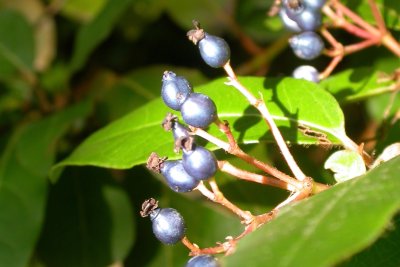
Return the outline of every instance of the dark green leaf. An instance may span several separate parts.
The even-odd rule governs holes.
[[[194,0],[188,1],[170,0],[166,2],[167,12],[177,24],[186,30],[193,27],[192,20],[195,19],[199,21],[204,29],[208,32],[215,34],[230,23],[231,15],[234,11],[234,1],[230,0]]]
[[[113,168],[129,168],[138,164],[144,163],[151,152],[155,151],[161,155],[177,157],[172,151],[173,141],[171,134],[163,131],[160,124],[168,110],[159,98],[114,122],[91,136],[74,151],[68,158],[56,165],[53,169],[53,176],[57,174],[61,167],[69,165],[89,165]],[[242,82],[257,95],[261,93],[277,123],[288,141],[301,144],[315,144],[318,140],[303,135],[296,129],[299,124],[324,134],[334,143],[340,143],[339,140],[347,138],[344,131],[344,121],[342,112],[338,104],[332,96],[313,83],[289,78],[265,82],[263,78],[255,77],[241,78]],[[210,96],[216,103],[220,119],[226,120],[230,123],[233,133],[240,143],[252,143],[272,140],[266,125],[256,110],[248,105],[246,100],[233,88],[225,85],[225,79],[219,79],[198,88],[198,90]],[[223,138],[222,133],[213,125],[209,132]],[[209,147],[216,150],[215,146]]]
[[[26,20],[24,16],[15,11],[4,9],[0,11],[0,60],[8,60],[6,64],[11,63],[17,70],[24,72],[28,72],[32,70],[34,57],[34,48],[35,50],[33,30]],[[0,65],[5,64],[1,61],[0,61]]]
[[[70,267],[68,266],[84,267],[109,266],[114,263],[122,261],[126,256],[132,244],[134,236],[133,228],[134,224],[131,207],[126,193],[105,171],[98,169],[80,169],[79,173],[75,169],[65,173],[58,183],[51,188],[45,225],[39,246],[39,252],[40,256],[48,266]]]
[[[379,267],[383,266],[388,267],[396,267],[400,266],[400,247],[398,241],[400,238],[400,216],[398,213],[392,224],[388,227],[388,231],[383,234],[372,246],[357,254],[347,261],[339,265],[341,267]]]
[[[85,62],[87,58],[96,46],[108,36],[117,20],[124,10],[128,7],[132,0],[108,0],[101,11],[96,17],[81,28],[78,33],[74,47],[74,51],[71,63],[71,70],[74,71],[78,70],[82,67]]]
[[[47,194],[47,182],[46,178],[48,171],[54,160],[56,142],[71,124],[76,120],[87,114],[89,109],[87,104],[81,104],[42,120],[26,125],[14,134],[1,158],[0,166],[0,263],[5,266],[26,266],[32,253],[41,228]]]
[[[385,229],[392,217],[400,209],[400,179],[396,179],[400,170],[400,157],[384,164],[365,175],[347,182],[339,184],[324,192],[282,210],[278,217],[259,230],[242,239],[239,244],[235,254],[226,258],[226,265],[231,267],[238,266],[310,266],[332,266],[336,263],[352,255],[374,242]]]

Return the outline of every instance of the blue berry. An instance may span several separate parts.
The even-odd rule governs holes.
[[[307,7],[308,8],[314,9],[315,10],[319,10],[323,7],[326,2],[326,0],[303,0],[305,4]]]
[[[185,266],[186,267],[218,267],[220,266],[216,258],[210,255],[199,255],[194,257],[193,257],[189,260]]]
[[[319,82],[319,72],[312,66],[307,65],[303,65],[296,68],[293,73],[292,76],[297,79],[303,79],[317,83]]]
[[[303,0],[283,0],[282,3],[282,9],[284,9],[288,17],[293,20],[300,14],[304,11],[305,7],[302,1]]]
[[[205,180],[213,176],[216,172],[218,168],[217,161],[213,153],[201,146],[193,145],[192,149],[190,150],[183,149],[183,155],[182,160],[184,168],[188,174],[199,180]]]
[[[185,78],[181,76],[177,76],[174,72],[170,71],[165,71],[163,75],[162,82],[161,96],[165,104],[172,109],[176,110],[180,110],[181,107],[184,102],[193,91],[191,86],[189,82]]]
[[[319,56],[324,48],[324,44],[320,36],[314,32],[308,31],[294,36],[289,39],[289,43],[295,54],[299,58],[307,60],[311,60]]]
[[[282,22],[286,29],[293,32],[300,32],[302,31],[298,24],[295,21],[288,17],[287,12],[285,8],[281,8],[279,12],[279,15]]]
[[[322,22],[321,13],[318,11],[311,9],[307,7],[300,13],[293,18],[293,19],[303,31],[313,31],[317,29],[321,26]]]
[[[185,126],[180,123],[176,121],[172,123],[172,131],[175,142],[176,141],[180,139],[186,138],[190,136],[189,131]]]
[[[185,223],[183,217],[179,213],[179,212],[174,209],[170,208],[155,208],[150,214],[150,218],[152,222],[152,228],[155,235],[162,243],[171,245],[176,243],[180,241],[185,235],[186,228]]]
[[[161,169],[161,173],[165,178],[170,188],[176,192],[189,192],[193,190],[199,184],[199,180],[191,176],[186,172],[184,168],[181,160],[175,160],[171,161],[165,161],[162,165]]]
[[[208,127],[211,123],[215,121],[217,117],[217,111],[215,103],[207,96],[203,94],[197,93],[192,93],[181,106],[181,114],[184,121],[189,125],[200,128],[204,128]]]
[[[199,48],[201,56],[205,62],[207,64],[212,67],[217,68],[224,66],[230,59],[230,50],[229,46],[224,39],[205,33],[204,38],[199,41]]]

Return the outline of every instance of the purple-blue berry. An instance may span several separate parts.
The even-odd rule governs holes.
[[[230,50],[229,46],[224,39],[216,36],[205,33],[204,38],[200,40],[198,44],[201,56],[205,62],[205,63],[214,68],[223,67],[230,59]]]
[[[177,121],[174,121],[172,125],[172,130],[173,136],[175,141],[185,138],[187,138],[191,135],[189,133],[189,129]]]
[[[163,75],[162,82],[161,95],[163,100],[166,105],[172,109],[176,110],[180,110],[182,105],[189,95],[193,92],[192,87],[188,81],[182,76],[177,76],[174,72],[170,71],[165,71]]]
[[[192,93],[181,106],[181,114],[183,119],[185,123],[194,127],[201,128],[205,128],[209,126],[213,122],[217,119],[217,109],[215,103],[207,96],[203,94],[197,93]]]
[[[166,161],[162,164],[161,170],[161,174],[165,177],[167,183],[172,190],[176,192],[182,192],[180,193],[188,192],[192,191],[199,184],[199,180],[188,174],[183,167],[182,160],[172,160]]]
[[[189,260],[185,266],[186,267],[218,267],[220,266],[216,258],[211,255],[199,255],[194,257],[193,257]]]
[[[282,22],[285,28],[290,31],[295,32],[300,32],[302,31],[297,22],[288,17],[287,12],[285,8],[281,8],[279,12],[279,15]]]
[[[289,43],[293,51],[297,57],[307,60],[311,60],[319,56],[324,48],[324,44],[320,36],[314,32],[308,31],[294,36],[289,39]]]
[[[306,8],[310,8],[315,10],[319,10],[323,7],[326,2],[326,0],[303,0],[305,5],[308,7]]]
[[[297,16],[303,12],[305,8],[305,5],[304,5],[302,0],[283,0],[281,8],[284,9],[287,15],[290,19],[294,20],[296,16]]]
[[[181,240],[185,235],[186,228],[184,219],[179,212],[174,209],[170,208],[157,208],[149,214],[152,222],[152,227],[154,235],[159,239],[162,243],[170,245],[175,244]]]
[[[187,173],[195,178],[199,180],[205,180],[213,176],[216,172],[218,168],[217,160],[215,156],[212,152],[201,146],[193,145],[192,149],[190,150],[183,149],[183,155],[182,160],[183,166]]]
[[[303,31],[314,31],[320,27],[322,23],[322,20],[320,11],[312,9],[307,7],[301,12],[294,17],[292,18],[298,25],[301,29]]]
[[[319,73],[317,69],[315,67],[307,65],[303,65],[298,67],[293,71],[292,77],[296,78],[297,79],[304,79],[313,82],[318,83],[319,81]]]

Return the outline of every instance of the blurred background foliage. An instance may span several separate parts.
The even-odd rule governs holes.
[[[288,35],[277,18],[267,16],[272,0],[80,0],[0,0],[0,147],[2,154],[0,165],[0,266],[183,266],[187,259],[187,251],[181,244],[174,247],[161,245],[152,235],[149,221],[138,216],[142,201],[150,196],[159,199],[163,205],[179,209],[187,221],[189,237],[201,246],[209,246],[241,231],[240,223],[229,214],[193,193],[182,195],[171,192],[161,179],[139,166],[129,170],[117,170],[88,167],[72,167],[65,170],[57,182],[51,184],[47,178],[50,167],[67,156],[79,144],[93,132],[159,96],[163,70],[171,70],[185,76],[196,87],[224,74],[221,70],[208,68],[202,61],[194,46],[186,38],[186,31],[190,29],[192,19],[198,19],[207,31],[224,37],[231,46],[233,66],[239,74],[280,77],[289,76],[294,68],[303,62],[295,57],[287,46]],[[384,127],[400,106],[400,101],[395,101],[390,114],[384,114],[390,95],[385,95],[362,101],[343,103],[348,134],[358,142],[374,139],[378,128],[383,134],[377,150],[396,139],[395,127]],[[264,212],[283,199],[286,193],[279,190],[236,181],[222,175],[221,185],[228,198],[240,206],[256,213]],[[345,59],[336,72],[349,68],[368,67],[388,72],[399,66],[399,61],[382,48],[372,48]],[[296,155],[301,155],[301,164],[305,172],[326,182],[332,182],[332,176],[321,168],[328,151],[317,148],[292,147]],[[281,169],[285,170],[274,145],[248,145],[245,149],[276,164]],[[310,63],[321,70],[330,61],[322,56]],[[353,37],[343,33],[338,33],[341,39],[351,42]],[[218,158],[230,158],[224,152],[217,151]]]

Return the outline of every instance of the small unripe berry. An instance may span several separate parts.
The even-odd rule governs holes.
[[[307,65],[303,65],[298,67],[293,71],[293,72],[292,76],[297,79],[303,79],[317,83],[319,82],[319,73],[317,69],[316,69],[312,66]]]
[[[324,44],[320,36],[314,32],[308,31],[294,36],[289,39],[289,43],[295,54],[299,58],[307,60],[311,60],[319,56],[324,48]]]
[[[197,93],[192,93],[183,104],[181,107],[181,114],[184,121],[189,125],[200,128],[204,128],[208,127],[211,123],[215,121],[217,117],[217,111],[215,103],[207,96],[203,94]]]
[[[213,153],[208,150],[202,146],[194,145],[192,149],[190,150],[183,149],[183,155],[182,160],[183,166],[187,173],[195,178],[199,180],[205,180],[213,176],[216,172],[218,168],[217,161]]]
[[[199,255],[194,257],[193,257],[189,260],[185,266],[186,267],[218,267],[220,266],[216,258],[211,255]]]
[[[179,213],[179,212],[174,209],[170,208],[157,208],[150,213],[150,218],[152,222],[152,228],[155,235],[162,243],[171,245],[175,244],[181,240],[185,235],[186,228],[185,223],[183,217]]]
[[[161,173],[165,178],[170,188],[176,192],[182,192],[180,193],[188,192],[192,191],[199,184],[199,180],[190,175],[186,172],[184,168],[181,160],[172,160],[168,161],[165,161],[162,165],[161,169]]]
[[[184,102],[193,91],[191,86],[189,82],[185,78],[181,76],[177,76],[174,72],[170,71],[165,71],[163,75],[162,82],[161,96],[165,104],[172,109],[176,110],[180,110],[181,107]]]

